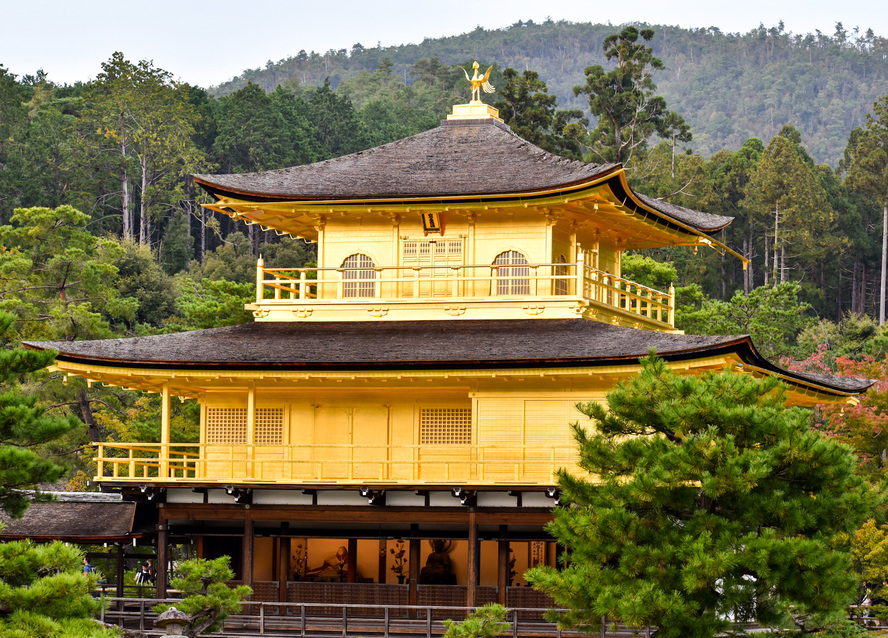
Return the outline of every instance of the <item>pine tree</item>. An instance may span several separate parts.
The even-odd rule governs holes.
[[[43,369],[55,359],[55,351],[31,351],[18,348],[0,349],[0,509],[13,517],[21,517],[27,508],[30,500],[36,496],[29,491],[40,484],[54,482],[63,475],[65,468],[41,456],[35,448],[61,436],[81,424],[76,418],[49,414],[37,402],[36,397],[23,393],[21,383],[27,375]],[[10,313],[0,312],[0,343],[17,317]]]
[[[92,597],[96,576],[83,573],[81,565],[82,554],[80,550],[59,541],[39,545],[27,540],[0,543],[0,634],[6,638],[43,638],[49,636],[62,636],[66,638],[110,638],[120,635],[117,629],[102,625],[94,619],[102,603],[98,599]]]
[[[755,620],[763,626],[810,630],[840,620],[856,589],[847,543],[876,500],[869,486],[855,473],[856,461],[848,448],[811,430],[807,410],[786,407],[781,383],[771,376],[761,379],[728,370],[696,376],[675,374],[653,354],[642,361],[642,372],[609,393],[606,406],[591,402],[581,407],[595,422],[595,431],[574,425],[583,477],[563,470],[558,477],[563,499],[548,530],[565,549],[563,571],[548,567],[533,568],[526,577],[538,589],[552,596],[557,606],[569,609],[558,620],[587,631],[600,629],[603,616],[634,626],[655,625],[659,637],[710,637],[727,628],[730,618]]]
[[[225,619],[231,614],[239,612],[241,608],[241,601],[252,595],[252,589],[244,585],[230,587],[227,583],[235,577],[229,565],[230,559],[227,555],[211,560],[197,558],[184,561],[177,566],[177,575],[170,583],[184,594],[184,599],[174,606],[188,616],[188,624],[184,629],[184,635],[190,638],[195,638],[205,633],[214,633],[221,630]],[[154,611],[161,613],[169,609],[172,605],[162,604],[155,607]]]

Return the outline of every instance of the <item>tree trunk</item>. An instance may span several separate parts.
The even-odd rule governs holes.
[[[84,423],[87,424],[89,440],[94,443],[100,441],[100,436],[97,424],[96,424],[88,397],[86,388],[82,388],[79,397],[79,403]]]
[[[140,163],[141,169],[141,186],[140,209],[140,226],[139,241],[140,245],[145,245],[147,238],[147,205],[146,198],[147,176],[148,169],[147,164],[147,160],[143,158]]]
[[[883,224],[882,247],[881,281],[880,290],[880,299],[879,326],[884,325],[885,321],[886,291],[886,276],[888,276],[888,196],[883,202]]]
[[[200,263],[202,267],[205,261],[206,249],[206,215],[210,213],[206,208],[200,211]]]

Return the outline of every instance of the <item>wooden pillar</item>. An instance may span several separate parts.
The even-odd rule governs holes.
[[[379,538],[378,559],[378,569],[377,582],[381,584],[385,584],[387,579],[387,558],[388,552],[387,543],[387,539],[383,538]]]
[[[468,531],[467,572],[467,595],[466,606],[470,608],[476,607],[477,595],[477,590],[479,579],[480,569],[479,571],[480,546],[478,535],[478,529],[476,521],[476,513],[470,510],[469,515]]]
[[[409,578],[408,601],[408,605],[416,605],[418,598],[418,585],[420,573],[421,547],[421,539],[415,538],[410,538],[409,543],[409,560],[408,564]]]
[[[168,576],[167,572],[168,554],[168,549],[167,545],[168,541],[168,525],[163,504],[158,504],[158,521],[156,542],[157,546],[156,571],[156,596],[161,599],[166,598],[167,592],[167,584]]]
[[[500,526],[500,537],[498,541],[497,583],[497,602],[501,605],[507,605],[507,591],[510,568],[509,564],[510,560],[510,541],[506,538],[507,526]]]
[[[254,536],[255,526],[252,517],[252,512],[245,509],[243,548],[242,583],[248,586],[252,586],[253,580],[253,564],[254,542]]]
[[[287,585],[290,574],[291,536],[282,536],[279,540],[280,549],[279,550],[279,565],[278,569],[279,579],[279,602],[287,602]]]
[[[357,538],[349,538],[347,542],[348,557],[347,564],[347,582],[352,583],[357,582]]]
[[[169,478],[169,454],[170,432],[170,392],[169,381],[163,381],[161,393],[162,399],[161,424],[161,440],[159,466],[159,477],[164,478]]]

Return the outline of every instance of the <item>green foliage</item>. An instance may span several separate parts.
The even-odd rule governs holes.
[[[501,605],[490,603],[477,609],[466,617],[463,621],[455,621],[448,619],[443,621],[446,628],[445,638],[490,638],[508,633],[511,625],[506,621],[508,610]]]
[[[810,306],[799,299],[800,287],[794,283],[785,283],[772,287],[763,286],[753,289],[748,296],[738,290],[729,302],[724,302],[705,297],[697,286],[679,291],[679,302],[676,312],[676,326],[692,334],[749,334],[759,351],[767,358],[794,355],[797,335],[814,321],[808,314]]]
[[[112,262],[121,254],[121,247],[114,241],[94,237],[84,228],[90,218],[67,204],[54,209],[44,208],[17,209],[11,219],[11,223],[0,228],[0,309],[15,313],[19,319],[17,330],[21,338],[48,339],[101,338],[110,336],[110,322],[133,319],[138,301],[121,295],[114,284],[118,271]]]
[[[848,448],[811,430],[809,411],[785,407],[782,385],[773,376],[761,379],[731,371],[681,376],[670,371],[665,363],[652,355],[642,361],[642,373],[617,386],[607,397],[607,406],[592,402],[581,407],[594,422],[594,430],[574,425],[583,475],[559,472],[563,507],[556,509],[548,531],[564,546],[564,570],[538,566],[525,575],[534,587],[552,596],[557,606],[569,609],[557,620],[585,631],[599,630],[602,615],[635,626],[655,625],[661,637],[713,636],[727,629],[729,616],[754,620],[763,626],[808,631],[823,628],[842,618],[858,587],[849,556],[850,539],[877,501],[874,491],[855,473],[856,461]]]
[[[576,123],[585,125],[588,121],[579,110],[563,111],[556,111],[557,101],[555,96],[548,94],[548,88],[535,71],[526,70],[520,75],[515,69],[507,68],[503,73],[505,84],[496,92],[500,98],[493,106],[500,111],[500,116],[518,136],[550,152],[579,160],[583,153],[582,145],[576,137],[569,135],[576,127],[567,129],[574,119]]]
[[[884,57],[888,43],[870,30],[861,32],[837,29],[835,33],[791,33],[779,25],[759,26],[745,33],[727,33],[713,27],[686,29],[668,25],[648,25],[656,32],[649,44],[668,70],[655,74],[660,93],[675,111],[683,115],[694,132],[694,148],[705,157],[724,149],[739,149],[748,137],[771,139],[787,121],[797,125],[809,141],[809,149],[814,160],[834,165],[840,159],[849,131],[863,122],[868,105],[888,91],[888,66]],[[431,109],[440,117],[453,104],[465,101],[466,92],[451,97],[448,71],[464,61],[467,50],[479,59],[499,63],[502,68],[535,69],[564,108],[586,109],[585,101],[571,92],[587,65],[607,65],[600,43],[615,30],[613,25],[548,20],[538,23],[523,20],[503,29],[478,28],[463,34],[396,46],[304,52],[257,69],[250,69],[215,90],[224,96],[252,81],[270,92],[278,84],[320,85],[328,77],[346,84],[363,72],[372,74],[384,58],[389,58],[394,77],[413,77],[413,89],[436,88],[435,97],[443,103],[440,109]]]
[[[47,638],[51,636],[63,636],[73,638],[108,638],[119,635],[115,629],[106,629],[94,620],[102,602],[92,596],[97,576],[84,574],[82,570],[80,550],[58,541],[39,545],[26,540],[0,543],[0,635],[11,638]]]
[[[616,67],[607,72],[601,65],[588,66],[584,71],[586,84],[574,87],[574,95],[584,94],[588,97],[590,113],[598,118],[597,128],[590,133],[588,146],[595,161],[631,164],[634,153],[644,150],[648,139],[657,133],[664,137],[675,136],[683,141],[690,141],[690,133],[681,117],[673,114],[669,119],[665,99],[655,95],[656,85],[653,80],[653,71],[665,68],[662,61],[653,55],[653,50],[647,45],[653,38],[655,31],[628,26],[619,34],[611,34],[604,39],[603,50],[608,61],[616,59]]]
[[[243,324],[252,320],[252,314],[243,308],[255,298],[255,284],[242,284],[222,279],[218,280],[203,279],[198,282],[181,275],[177,280],[179,292],[178,302],[183,322],[179,329],[200,329]]]
[[[81,425],[77,419],[48,413],[22,385],[30,375],[49,365],[55,359],[55,352],[40,352],[7,346],[0,350],[0,509],[15,518],[22,517],[32,497],[29,491],[35,489],[38,484],[55,482],[62,476],[65,468],[53,462],[40,453],[40,446],[59,438]],[[6,343],[15,315],[0,311],[0,343]]]
[[[133,316],[132,322],[158,327],[162,326],[165,320],[176,312],[175,288],[172,277],[165,273],[153,252],[147,247],[125,239],[121,244],[121,251],[116,253],[112,263],[117,270],[117,289],[122,296],[138,301],[138,307]]]
[[[677,279],[677,273],[673,264],[660,262],[646,256],[636,253],[630,253],[623,256],[621,260],[621,268],[623,277],[630,280],[655,289],[666,291]]]
[[[188,265],[194,253],[194,238],[190,235],[189,220],[184,212],[180,211],[174,214],[165,232],[160,253],[160,263],[167,274],[172,275],[184,270]]]
[[[206,633],[215,633],[221,630],[226,617],[241,610],[241,601],[252,594],[252,588],[245,586],[229,587],[226,583],[235,577],[229,566],[230,559],[227,555],[216,559],[208,560],[199,558],[183,561],[176,566],[176,574],[171,580],[172,586],[182,592],[184,599],[176,604],[176,608],[189,616],[190,623],[185,630],[185,635],[193,638]],[[154,609],[159,614],[168,609],[170,605],[157,605]]]

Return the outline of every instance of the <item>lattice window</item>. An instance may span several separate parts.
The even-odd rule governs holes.
[[[228,408],[208,407],[207,412],[207,420],[206,427],[207,437],[206,442],[213,444],[245,444],[247,429],[247,408]]]
[[[471,409],[437,408],[423,408],[421,412],[420,431],[420,440],[423,445],[471,445],[471,430],[472,422]]]
[[[496,285],[496,295],[530,295],[529,267],[526,257],[518,251],[506,251],[499,254],[494,261],[494,274],[497,278]]]
[[[284,412],[282,408],[257,408],[255,415],[255,443],[259,445],[278,445],[283,443],[283,424],[284,420],[283,416]]]
[[[566,265],[556,265],[554,269],[554,274],[558,277],[555,281],[554,291],[556,295],[567,295],[569,290],[569,281],[565,278],[568,274],[568,269]],[[558,264],[566,264],[566,259],[564,255],[558,255],[556,262]]]
[[[342,263],[343,297],[348,298],[370,298],[375,297],[376,289],[376,277],[375,264],[371,258],[364,254],[357,253],[346,258]]]

